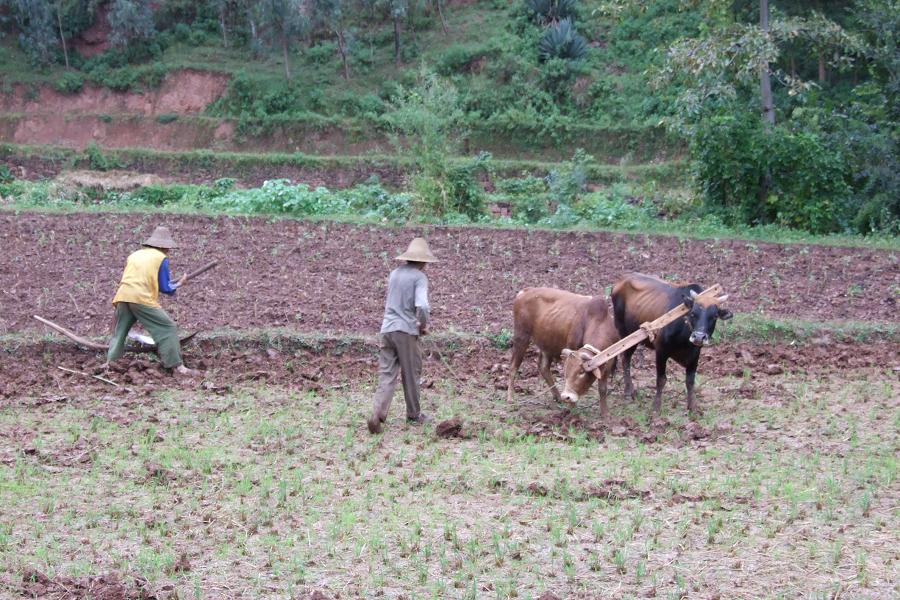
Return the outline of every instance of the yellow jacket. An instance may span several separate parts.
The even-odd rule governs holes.
[[[146,247],[132,253],[127,259],[125,268],[116,294],[112,302],[115,306],[119,302],[134,303],[159,308],[159,268],[167,256],[157,248]]]

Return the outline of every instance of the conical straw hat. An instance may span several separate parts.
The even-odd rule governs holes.
[[[428,263],[437,262],[436,258],[430,251],[427,241],[424,238],[418,237],[411,241],[406,252],[396,257],[397,260],[411,261],[415,262]]]
[[[156,247],[154,248],[169,249],[178,247],[172,237],[168,228],[164,226],[157,226],[150,237],[142,245]]]

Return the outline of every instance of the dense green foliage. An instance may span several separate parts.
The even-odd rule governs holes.
[[[486,204],[478,182],[488,177],[491,161],[484,157],[460,164],[459,155],[476,156],[480,148],[461,144],[463,131],[476,141],[499,132],[522,147],[539,138],[568,156],[599,128],[648,136],[662,122],[690,148],[697,193],[704,199],[700,209],[732,224],[774,224],[816,231],[900,232],[900,161],[898,117],[900,7],[897,0],[855,0],[851,3],[771,0],[770,31],[760,30],[757,0],[484,0],[464,6],[402,0],[163,0],[154,4],[135,0],[2,0],[8,42],[0,47],[0,65],[11,80],[48,78],[61,93],[76,93],[88,82],[124,91],[158,86],[169,70],[182,67],[219,70],[233,75],[225,95],[208,109],[209,116],[236,119],[238,136],[264,136],[290,120],[316,127],[366,128],[408,139],[424,139],[426,122],[414,118],[408,106],[437,80],[445,91],[441,110],[430,113],[456,134],[418,143],[398,142],[395,148],[415,166],[408,181],[417,213],[442,217],[453,214],[476,220]],[[110,25],[111,50],[90,58],[81,58],[71,45],[100,18]],[[775,127],[760,125],[759,70],[772,74]],[[571,220],[571,203],[530,199],[524,213]],[[38,70],[24,70],[17,54],[21,50]],[[617,155],[627,163],[633,150],[623,147]]]

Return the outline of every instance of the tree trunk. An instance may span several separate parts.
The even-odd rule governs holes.
[[[347,53],[346,42],[343,29],[339,29],[337,32],[337,40],[342,62],[343,72],[344,78],[349,81],[350,79],[350,74]]]
[[[823,50],[818,51],[818,80],[820,84],[825,84],[827,80],[825,54]]]
[[[60,12],[60,8],[57,4],[56,10],[58,23],[59,33],[65,60],[65,65],[67,69],[70,67],[69,59],[65,37],[63,30],[62,22]]]
[[[394,36],[395,58],[395,63],[397,67],[401,66],[401,57],[400,34],[400,25],[399,18],[395,15],[393,19],[394,23]]]
[[[774,126],[775,120],[770,74],[767,63],[760,68],[760,86],[764,127],[768,132]],[[764,205],[768,198],[771,185],[771,174],[766,168],[760,178],[760,183],[757,196],[761,212]],[[760,27],[764,35],[768,38],[769,26],[769,9],[768,0],[760,0]]]
[[[442,9],[443,0],[434,0],[437,7],[437,11],[439,16],[443,32],[446,36],[449,32]]]
[[[775,122],[770,72],[767,64],[760,67],[760,87],[762,106],[762,112],[763,120],[767,128],[770,128]],[[760,0],[760,27],[764,35],[768,38],[769,28],[769,7],[768,0]]]
[[[282,42],[282,46],[284,66],[286,79],[289,80],[291,79],[291,74],[290,70],[289,57],[288,40],[287,35],[282,34],[281,38]]]
[[[226,16],[226,11],[224,5],[220,10],[219,16],[219,20],[222,33],[223,37],[223,46],[228,49],[229,46],[228,33],[227,29]]]
[[[257,46],[258,36],[257,27],[255,21],[252,16],[252,15],[248,10],[248,19],[250,27],[251,33],[251,47],[255,49]],[[256,53],[254,49],[254,54]]]

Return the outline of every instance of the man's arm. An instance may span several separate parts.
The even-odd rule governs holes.
[[[159,291],[164,294],[169,295],[174,295],[176,290],[177,290],[178,284],[173,284],[170,279],[169,262],[168,258],[165,258],[160,265],[158,276]]]
[[[419,330],[421,335],[427,333],[427,327],[430,314],[430,308],[428,300],[428,283],[427,278],[423,277],[416,281],[415,296],[416,317],[419,323]]]

